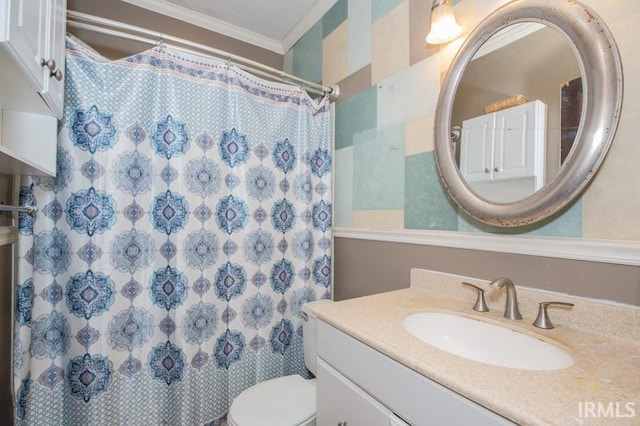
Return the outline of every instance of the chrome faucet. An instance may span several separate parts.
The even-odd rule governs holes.
[[[501,277],[494,280],[489,284],[492,287],[501,288],[506,287],[506,291],[507,295],[504,314],[503,317],[513,320],[518,320],[523,318],[519,311],[518,306],[516,291],[514,283],[508,278]]]

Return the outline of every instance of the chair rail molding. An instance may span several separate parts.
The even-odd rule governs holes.
[[[412,230],[376,230],[341,227],[333,227],[333,238],[356,239],[421,245],[520,254],[626,265],[640,266],[640,242],[619,240],[602,240],[575,238],[531,236],[482,234],[460,232]]]

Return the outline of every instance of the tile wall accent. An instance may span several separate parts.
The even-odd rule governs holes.
[[[387,229],[394,230],[398,230],[403,229],[403,220],[404,214],[403,210],[362,210],[358,211],[353,211],[352,222],[353,227],[364,229],[373,228],[379,224],[384,223]]]
[[[338,1],[323,17],[321,21],[322,23],[322,34],[324,39],[331,34],[335,30],[344,22],[348,19],[348,6],[347,1]]]
[[[377,128],[377,86],[374,85],[369,87],[365,90],[347,99],[345,99],[336,105],[335,122],[335,147],[336,151],[353,145],[354,136],[358,133],[368,130]]]
[[[429,29],[430,0],[339,0],[325,16],[287,53],[285,60],[294,74],[315,81],[324,78],[323,84],[339,84],[343,92],[335,108],[335,226],[378,230],[405,229],[426,229],[471,232],[505,232],[481,225],[459,214],[443,191],[437,175],[433,151],[433,119],[441,81],[463,39],[441,46],[429,46],[423,41]],[[582,0],[599,14],[613,32],[622,57],[625,81],[624,104],[617,134],[609,154],[595,180],[582,197],[558,215],[542,224],[518,231],[535,235],[640,241],[640,227],[636,224],[640,208],[640,146],[637,142],[640,119],[640,56],[638,52],[637,29],[640,25],[640,3],[621,0]],[[456,17],[467,34],[479,21],[509,0],[453,0]]]
[[[338,176],[340,176],[341,185],[334,188],[334,200],[333,207],[334,221],[346,224],[343,226],[351,226],[352,222],[353,189],[353,146],[335,151],[334,159],[335,161],[334,172],[334,179]]]
[[[348,27],[348,72],[351,74],[365,67],[370,67],[371,61],[371,33],[370,29],[371,25],[372,9],[372,5],[370,0],[352,0],[348,2],[348,16],[350,16]],[[370,86],[371,76],[371,72],[369,68],[368,76],[363,78],[368,79]]]
[[[323,84],[330,86],[344,79],[348,76],[347,63],[347,23],[343,22],[324,38],[322,42],[323,59],[322,66],[322,76]]]
[[[371,75],[372,82],[376,83],[403,70],[409,66],[409,28],[407,24],[409,13],[407,1],[403,1],[389,11],[373,23],[371,27]]]
[[[299,40],[285,56],[285,64],[292,63],[292,68],[289,72],[301,78],[318,83],[322,81],[323,62],[322,35],[322,23],[318,22]]]
[[[406,177],[405,184],[404,225],[405,229],[426,229],[455,231],[458,226],[458,218],[455,209],[439,183],[435,163],[434,151],[430,151],[419,154],[407,156],[405,160],[405,171]]]
[[[353,144],[353,207],[354,211],[363,210],[398,210],[403,208],[404,200],[404,128],[402,124],[378,129],[370,129],[354,135]]]
[[[405,124],[405,155],[409,156],[411,155],[433,151],[434,147],[433,131],[434,117],[433,115],[428,115],[408,120]]]
[[[374,0],[370,2],[372,3],[371,11],[372,9],[371,18],[371,22],[372,24],[378,21],[382,18],[388,13],[400,4],[405,2],[401,0]]]

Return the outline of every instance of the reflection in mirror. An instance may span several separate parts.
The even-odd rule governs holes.
[[[559,212],[579,196],[594,178],[614,139],[622,105],[623,82],[622,65],[615,41],[610,31],[595,11],[576,0],[570,1],[544,0],[513,0],[497,9],[482,21],[468,36],[454,58],[444,79],[438,100],[434,122],[435,160],[443,187],[464,213],[483,223],[499,227],[521,228],[539,223]],[[502,100],[517,96],[514,104],[524,97],[533,102],[533,114],[540,116],[540,111],[546,111],[545,119],[549,124],[548,128],[529,123],[535,133],[544,133],[544,151],[556,157],[524,157],[538,160],[530,170],[539,170],[535,165],[541,164],[540,178],[531,172],[541,187],[529,196],[513,195],[510,201],[495,201],[471,188],[463,176],[462,148],[458,160],[451,145],[452,125],[462,125],[466,118],[458,113],[454,119],[454,104],[472,100],[472,95],[461,96],[458,89],[476,72],[466,72],[472,62],[480,63],[495,50],[489,43],[519,51],[520,55],[508,57],[499,62],[491,81],[500,83],[493,89],[501,95],[495,117],[497,123],[500,114],[502,140],[522,140],[523,118],[504,117],[510,110],[502,109]],[[546,53],[553,50],[546,41],[534,43],[545,48],[535,63],[542,64],[535,70],[520,70],[521,63],[532,62],[533,48],[524,47],[514,48],[521,37],[512,42],[493,43],[502,35],[502,31],[521,23],[539,23],[558,30],[557,36],[571,47],[559,58],[548,57]],[[550,86],[557,100],[538,99],[543,95],[526,92],[531,82],[539,80],[551,81],[551,77],[540,78],[541,73],[556,71],[561,59],[574,58],[575,53],[580,71],[561,78]],[[558,144],[551,146],[547,139],[558,140],[564,117],[558,118],[560,98],[575,100],[574,123],[561,130],[570,138],[575,131],[575,140],[565,161],[560,165]],[[500,92],[509,78],[521,77],[521,87]],[[487,174],[491,177],[502,172],[501,163],[489,163]],[[480,102],[473,114],[466,116],[473,118],[485,115],[484,106],[489,100]],[[485,145],[491,146],[490,156],[472,146],[494,162],[494,140],[486,138]],[[520,158],[512,152],[523,154],[524,149],[508,151],[495,144],[509,158]],[[565,96],[557,95],[564,82],[568,82]],[[498,132],[499,127],[492,125],[487,133]],[[485,67],[494,66],[491,60]],[[535,36],[542,30],[532,32]],[[477,155],[468,158],[476,159]]]
[[[567,39],[551,27],[531,21],[508,26],[492,36],[476,53],[464,71],[454,99],[451,116],[452,146],[461,175],[475,193],[490,201],[501,203],[521,200],[540,189],[557,175],[572,146],[582,115],[582,76],[578,61]]]

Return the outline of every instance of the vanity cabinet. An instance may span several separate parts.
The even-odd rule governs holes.
[[[343,376],[319,358],[318,363],[317,400],[317,412],[322,413],[317,420],[317,425],[352,425],[389,426],[389,419],[393,414],[392,412]]]
[[[0,174],[15,174],[55,175],[56,163],[57,119],[63,116],[64,83],[66,0],[5,0],[0,3],[0,106],[2,113],[0,120]]]
[[[493,425],[512,425],[508,420],[425,377],[339,330],[323,321],[318,321],[317,422],[318,426],[399,425],[407,424],[418,426],[435,424],[488,426]]]
[[[534,101],[470,119],[464,121],[461,129],[460,172],[467,182],[483,182],[530,178],[535,178],[534,187],[535,191],[544,185],[544,167],[546,130],[546,105],[540,101]]]

